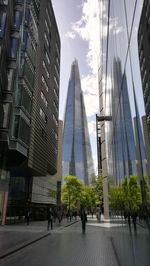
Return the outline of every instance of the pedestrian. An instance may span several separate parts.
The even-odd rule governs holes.
[[[53,228],[53,213],[51,207],[48,211],[47,218],[48,221],[47,226],[47,230],[49,230],[49,226],[51,226],[51,231]]]
[[[136,224],[137,218],[137,213],[135,212],[132,213],[132,218],[135,235],[137,232],[137,228]]]
[[[82,228],[82,233],[85,233],[86,229],[87,215],[84,209],[82,211],[81,209],[81,214]]]
[[[70,213],[68,209],[66,216],[67,216],[67,222],[69,222]]]
[[[27,210],[26,217],[26,221],[28,226],[29,225],[31,212],[29,211],[31,210]]]

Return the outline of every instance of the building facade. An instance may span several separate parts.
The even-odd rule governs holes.
[[[13,201],[19,203],[19,197],[17,194],[18,181],[23,187],[21,189],[26,192],[24,199],[24,203],[31,200],[30,193],[32,182],[32,176],[36,175],[43,176],[48,173],[52,175],[56,173],[57,169],[57,159],[58,119],[59,87],[60,55],[60,40],[52,5],[50,0],[45,0],[41,2],[37,0],[0,1],[1,20],[0,43],[1,58],[0,62],[1,66],[0,72],[1,96],[1,101],[2,115],[0,114],[1,119],[0,136],[1,157],[3,158],[1,166],[1,179],[4,179],[4,171],[6,180],[13,178],[13,182],[7,182],[9,185],[8,210],[12,209],[11,205]],[[14,189],[16,192],[14,198],[12,197]],[[2,185],[0,191],[3,191]]]
[[[77,59],[72,64],[71,69],[71,73],[69,81],[67,99],[66,105],[64,125],[63,148],[63,177],[68,175],[72,175],[77,176],[77,178],[81,180],[87,185],[88,185],[94,173],[93,163],[90,143],[86,116],[84,103],[83,96],[81,89],[80,77],[79,72]]]
[[[142,83],[142,87],[143,91],[145,108],[147,124],[148,128],[148,134],[150,139],[150,91],[150,78],[149,74],[150,68],[150,64],[148,59],[149,55],[150,41],[150,5],[149,1],[145,0],[143,2],[143,6],[141,15],[140,22],[138,30],[138,44],[139,58],[141,75]]]
[[[143,0],[137,1],[132,1],[127,0],[123,1],[117,0],[107,0],[103,1],[99,0],[100,22],[100,54],[99,77],[99,87],[100,107],[99,118],[104,117],[101,121],[101,139],[102,161],[102,165],[104,180],[103,188],[104,192],[105,217],[109,217],[108,204],[108,188],[107,179],[109,175],[118,185],[125,174],[126,176],[138,173],[140,181],[143,177],[137,171],[137,147],[134,146],[138,145],[142,150],[143,134],[139,134],[138,140],[135,144],[135,134],[134,130],[133,117],[136,117],[140,121],[137,107],[140,103],[140,115],[144,113],[144,108],[139,65],[137,35],[136,28],[138,28]],[[138,133],[140,131],[138,123],[137,124]],[[108,117],[111,119],[104,119]],[[142,160],[146,159],[141,157]]]
[[[137,174],[136,163],[136,151],[133,124],[133,117],[135,116],[139,117],[137,105],[138,105],[138,99],[136,99],[136,95],[141,91],[141,83],[138,58],[137,35],[134,26],[138,25],[141,11],[141,3],[137,3],[129,4],[128,0],[123,3],[118,1],[99,1],[101,26],[100,33],[101,45],[100,49],[101,53],[99,72],[99,84],[100,106],[100,116],[111,117],[110,121],[105,121],[101,123],[101,132],[104,124],[105,139],[104,144],[106,151],[105,157],[109,163],[107,166],[107,174],[114,176],[116,180],[120,180],[127,175]],[[142,92],[141,94],[141,107],[143,103]],[[141,133],[140,135],[141,143],[143,137]],[[104,27],[108,30],[104,32]],[[120,9],[123,16],[120,15]],[[124,47],[123,51],[120,47]]]

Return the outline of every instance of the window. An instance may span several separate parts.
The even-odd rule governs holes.
[[[43,101],[46,107],[48,106],[48,103],[45,96],[41,90],[41,98]]]
[[[29,25],[30,16],[30,12],[29,8],[26,8],[25,13],[25,17],[24,21],[25,25]]]
[[[41,137],[45,140],[47,140],[47,134],[43,128],[41,126],[40,128],[40,133]]]
[[[53,105],[56,112],[58,112],[58,108],[55,102],[56,101],[53,101]]]
[[[46,12],[48,20],[50,27],[52,26],[51,20],[49,14],[48,9],[46,7]]]
[[[10,57],[14,59],[16,58],[17,50],[17,42],[16,38],[12,37],[11,40],[10,45],[11,43],[10,53]]]
[[[20,29],[20,12],[19,11],[15,11],[14,18],[14,23],[13,27],[18,30]]]
[[[59,77],[59,72],[56,65],[55,66],[55,71],[57,75],[58,79]]]
[[[60,50],[59,50],[57,42],[56,41],[55,45],[58,55],[60,54]]]
[[[45,62],[43,60],[43,67],[46,73],[48,79],[50,76],[50,75],[46,66]]]
[[[46,33],[44,31],[44,36],[46,43],[48,47],[50,46]]]
[[[58,125],[58,122],[54,114],[53,115],[53,120],[56,126]]]
[[[48,53],[46,52],[45,54],[48,64],[50,64],[50,59]]]
[[[45,24],[48,34],[50,33],[49,27],[47,22],[45,18]]]
[[[47,92],[48,92],[49,88],[45,79],[43,75],[42,76],[42,82],[44,85]]]
[[[59,60],[57,56],[56,57],[56,62],[59,68]]]
[[[58,90],[59,86],[59,85],[56,77],[54,75],[54,79],[55,85],[57,88]]]
[[[54,94],[58,101],[58,96],[55,88],[54,86]]]
[[[40,108],[40,115],[44,122],[47,123],[47,117],[43,110]]]
[[[6,104],[3,104],[4,115],[3,122],[3,128],[7,128],[8,127],[9,113],[9,107],[10,107],[8,103],[4,103]]]
[[[23,40],[22,47],[25,51],[27,49],[28,39],[28,35],[27,31],[24,31],[23,34]]]
[[[0,38],[2,38],[3,37],[5,32],[6,18],[6,12],[0,11]]]
[[[58,136],[53,127],[52,130],[52,134],[56,140],[58,140]]]

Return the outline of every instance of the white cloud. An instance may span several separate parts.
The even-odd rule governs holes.
[[[93,159],[95,171],[96,176],[98,173],[98,166],[97,157],[97,153],[93,155]]]
[[[65,37],[72,39],[75,39],[76,36],[74,32],[70,31],[71,32],[67,32],[65,35]]]
[[[82,40],[83,40],[88,42],[88,46],[89,48],[87,53],[86,58],[87,63],[90,68],[90,71],[88,75],[83,77],[81,81],[82,85],[82,89],[84,94],[84,98],[87,116],[91,116],[96,113],[97,113],[99,108],[98,85],[98,73],[100,42],[100,36],[99,11],[98,0],[86,0],[80,7],[82,10],[82,14],[80,19],[74,23],[72,23],[72,27],[71,31],[66,34],[67,37],[74,39],[77,34]]]
[[[83,90],[85,106],[86,110],[86,114],[88,117],[93,115],[97,113],[98,111],[99,102],[98,87],[98,83],[97,76],[93,74],[88,74],[88,75],[84,77],[81,79],[82,89]]]
[[[97,74],[98,63],[98,59],[100,43],[99,32],[100,34],[99,19],[99,13],[98,11],[99,9],[97,0],[86,0],[82,6],[82,16],[80,20],[72,24],[72,30],[78,34],[83,40],[88,41],[89,45],[89,50],[87,54],[87,62],[91,69],[92,73]]]
[[[92,133],[96,138],[96,123],[95,119],[89,122],[88,123],[89,134],[91,135]]]

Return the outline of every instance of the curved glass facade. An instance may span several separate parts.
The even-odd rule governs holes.
[[[94,170],[92,156],[90,143],[85,110],[83,97],[81,89],[80,77],[79,72],[77,60],[72,63],[71,74],[69,81],[66,108],[64,126],[63,149],[63,177],[70,175],[75,175],[86,184],[88,185],[93,174],[94,174]]]

